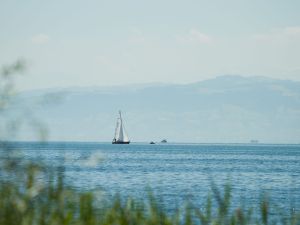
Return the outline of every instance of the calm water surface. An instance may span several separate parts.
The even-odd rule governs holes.
[[[267,192],[273,202],[284,207],[300,207],[300,145],[223,145],[165,144],[153,145],[145,144],[113,145],[109,143],[50,143],[46,144],[32,143],[17,143],[18,148],[23,150],[24,157],[45,162],[50,165],[65,166],[67,182],[79,189],[96,189],[100,188],[108,194],[119,192],[140,198],[147,196],[147,187],[151,187],[156,194],[162,197],[168,205],[180,204],[188,198],[201,205],[210,190],[212,181],[221,186],[230,181],[233,187],[234,199],[234,205],[244,201],[255,205],[263,192]]]

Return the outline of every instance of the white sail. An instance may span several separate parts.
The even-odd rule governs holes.
[[[120,128],[120,120],[118,117],[117,122],[115,132],[114,140],[117,141],[115,140],[119,140]]]
[[[124,142],[128,142],[129,140],[129,139],[125,130],[125,128],[122,122],[122,121],[121,119],[121,123],[120,130],[119,139],[123,141]]]
[[[119,117],[117,121],[117,125],[116,127],[114,141],[117,142],[129,142],[129,139],[126,133],[122,119],[121,114],[121,112],[119,112],[120,117]]]

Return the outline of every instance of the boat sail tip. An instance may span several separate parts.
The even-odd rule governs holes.
[[[130,141],[126,132],[125,129],[122,118],[121,114],[121,110],[119,110],[119,118],[117,120],[117,124],[116,126],[114,140],[113,138],[112,144],[129,144],[130,142]]]

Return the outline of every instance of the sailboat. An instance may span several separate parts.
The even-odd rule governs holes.
[[[117,120],[117,124],[116,126],[114,140],[113,138],[112,144],[129,144],[130,142],[130,141],[125,130],[121,114],[121,111],[119,111],[119,118]]]

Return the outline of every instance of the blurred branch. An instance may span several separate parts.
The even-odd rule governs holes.
[[[15,63],[7,66],[3,66],[0,70],[0,113],[8,107],[12,97],[16,94],[15,89],[15,74],[19,74],[24,72],[26,68],[26,64],[25,60],[18,59]]]
[[[37,133],[40,140],[45,140],[47,136],[47,130],[45,125],[40,121],[36,117],[33,111],[31,106],[26,105],[23,101],[18,98],[16,87],[16,80],[17,76],[25,72],[27,68],[27,64],[25,60],[20,59],[15,62],[9,65],[2,66],[0,70],[0,141],[4,141],[14,139],[21,127],[27,124],[32,129]]]

